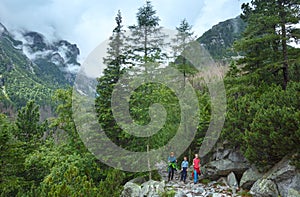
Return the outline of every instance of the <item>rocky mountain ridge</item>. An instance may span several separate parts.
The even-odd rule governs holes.
[[[231,58],[234,56],[239,56],[239,54],[234,51],[232,47],[234,42],[239,39],[241,38],[242,33],[245,29],[247,24],[238,16],[238,17],[221,22],[215,25],[196,40],[206,48],[212,57],[217,60],[226,60]]]
[[[50,42],[41,34],[36,32],[20,32],[17,34],[10,33],[4,25],[0,23],[0,82],[0,89],[1,107],[5,112],[5,108],[12,106],[17,107],[24,106],[27,101],[31,99],[42,105],[50,105],[51,101],[51,97],[56,89],[73,85],[77,73],[80,67],[78,60],[79,50],[76,44],[72,44],[65,40],[61,40]]]

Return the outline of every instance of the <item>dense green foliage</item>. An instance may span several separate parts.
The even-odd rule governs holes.
[[[0,72],[2,100],[4,105],[11,105],[16,104],[19,106],[24,106],[28,100],[32,99],[36,100],[39,104],[49,105],[50,101],[49,97],[53,91],[50,86],[44,83],[43,79],[38,77],[35,73],[39,71],[39,68],[28,60],[25,55],[22,55],[21,52],[14,48],[9,40],[3,37],[0,37]]]
[[[270,0],[264,1],[253,0],[250,4],[243,4],[242,22],[237,18],[230,22],[221,23],[222,28],[215,27],[201,38],[202,42],[210,43],[209,34],[214,35],[220,30],[224,44],[219,50],[212,44],[209,50],[215,58],[227,58],[231,55],[242,54],[242,58],[231,63],[224,79],[227,97],[226,121],[219,141],[227,140],[233,147],[240,147],[247,159],[262,170],[266,170],[286,156],[292,158],[296,166],[300,168],[300,58],[300,49],[289,46],[290,40],[299,40],[299,28],[292,25],[299,22],[299,1]],[[48,67],[45,63],[42,69],[28,60],[19,50],[14,48],[11,42],[18,42],[3,36],[0,39],[0,97],[2,107],[16,103],[21,107],[13,118],[4,113],[0,113],[0,196],[119,196],[125,182],[138,176],[146,176],[148,173],[129,173],[110,168],[98,160],[86,149],[77,132],[72,111],[72,89],[58,89],[62,84],[51,83],[51,75],[45,76]],[[166,113],[166,121],[161,129],[151,137],[138,137],[130,135],[117,124],[112,111],[111,100],[113,91],[122,75],[129,70],[128,81],[137,76],[148,77],[162,72],[163,68],[158,66],[166,57],[162,49],[164,35],[160,34],[159,17],[149,1],[137,11],[137,25],[130,26],[131,38],[125,37],[122,22],[121,12],[117,12],[116,25],[111,37],[104,62],[106,66],[102,76],[98,78],[97,95],[95,102],[99,123],[109,138],[120,147],[136,152],[154,150],[166,144],[175,136],[181,121],[181,111],[179,98],[172,89],[161,83],[143,83],[124,99],[129,102],[129,112],[134,122],[140,125],[147,125],[151,120],[151,106],[155,103],[162,104]],[[190,63],[180,57],[180,53],[188,46],[189,41],[193,40],[191,26],[184,19],[177,29],[174,62],[167,66],[177,69],[184,74],[184,82],[192,83],[198,99],[199,113],[199,124],[193,141],[182,155],[176,155],[180,160],[183,155],[188,155],[189,161],[201,145],[210,122],[211,114],[210,93],[204,83],[202,76]],[[55,104],[56,116],[45,120],[41,118],[41,106]],[[234,47],[236,51],[231,53],[227,51],[238,38],[246,23],[248,24],[240,40],[236,41]],[[225,39],[224,35],[233,30],[233,25],[237,25],[237,30]],[[125,92],[129,90],[127,85],[121,84]],[[165,76],[164,80],[182,80],[181,78],[169,79]],[[174,194],[165,192],[165,197]],[[177,83],[184,86],[188,83]],[[156,179],[155,175],[149,177]],[[157,114],[165,112],[161,110]]]
[[[18,109],[26,104],[28,100],[33,100],[42,106],[54,106],[51,100],[51,96],[57,88],[65,88],[69,86],[74,77],[71,73],[67,74],[62,71],[58,66],[54,64],[51,56],[37,56],[33,61],[28,58],[20,48],[23,44],[21,41],[15,40],[9,32],[6,29],[0,36],[0,94],[1,104],[0,108],[4,110],[10,108]],[[42,53],[49,49],[48,48],[44,49],[45,42],[41,42],[34,43],[31,47],[33,52]],[[78,64],[74,58],[77,59],[77,53],[75,50],[74,54],[67,54],[67,58],[70,58],[69,62],[64,62],[60,67],[66,66],[67,63]],[[57,49],[67,44],[71,45],[65,41],[61,41],[56,44]],[[33,37],[38,33],[31,33]]]
[[[300,141],[299,112],[299,91],[300,83],[299,66],[300,48],[294,48],[288,45],[293,39],[298,40],[300,36],[291,32],[298,32],[300,29],[293,25],[299,22],[299,1],[289,1],[271,0],[269,1],[252,1],[251,4],[242,4],[243,12],[242,17],[248,24],[241,40],[235,43],[235,48],[245,56],[237,61],[238,65],[232,63],[225,79],[227,90],[228,105],[227,118],[223,132],[223,136],[230,141],[233,145],[241,147],[249,161],[256,164],[264,170],[267,169],[287,155],[292,156],[297,162],[300,152],[298,145]]]
[[[36,110],[30,110],[39,108],[32,100],[23,108],[19,111],[18,118],[15,122],[11,122],[3,114],[0,119],[1,127],[0,133],[1,149],[1,173],[0,184],[1,196],[100,196],[111,196],[111,194],[119,194],[123,180],[123,172],[111,169],[97,161],[93,155],[85,149],[76,131],[74,123],[72,119],[71,100],[72,90],[66,91],[60,90],[55,94],[54,98],[59,104],[57,108],[58,117],[50,120],[49,124],[38,124],[39,114]],[[24,128],[19,128],[20,122],[23,125],[28,125],[29,129],[24,133]],[[35,133],[39,134],[41,130],[43,126],[44,138],[38,137]],[[32,124],[28,123],[32,120]]]

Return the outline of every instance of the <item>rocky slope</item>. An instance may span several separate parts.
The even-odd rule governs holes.
[[[141,185],[131,182],[127,182],[122,193],[120,197],[145,197],[143,196],[152,197],[156,197],[166,195],[164,196],[187,197],[194,197],[198,196],[207,197],[222,197],[243,196],[235,192],[237,190],[233,190],[228,186],[221,183],[213,182],[206,184],[199,183],[195,184],[190,181],[188,183],[184,183],[177,181],[173,181],[166,183],[164,181],[160,182],[156,181],[147,181]]]
[[[56,89],[72,85],[75,79],[76,74],[80,67],[80,65],[77,60],[79,54],[79,50],[76,45],[70,43],[64,40],[61,40],[50,42],[42,35],[36,32],[25,32],[13,35],[4,25],[0,23],[0,97],[1,101],[0,108],[4,111],[12,106],[17,108],[25,105],[28,100],[33,99],[39,104],[44,105],[50,105],[51,101],[51,96]]]
[[[237,53],[233,51],[232,46],[234,42],[235,41],[241,38],[241,35],[243,31],[244,31],[246,27],[246,23],[238,16],[238,17],[221,22],[219,24],[215,25],[209,30],[205,32],[202,36],[197,39],[209,52],[211,56],[215,59],[220,60],[224,60],[233,56],[238,56],[238,54]]]
[[[200,182],[194,185],[191,174],[193,168],[190,166],[186,184],[180,181],[180,171],[175,172],[175,177],[173,181],[167,182],[167,165],[165,162],[157,163],[157,169],[163,181],[146,181],[143,179],[135,179],[126,183],[121,196],[124,197],[141,197],[145,196],[149,197],[164,196],[187,197],[203,196],[216,197],[238,196],[271,197],[300,197],[300,171],[296,169],[296,167],[292,165],[290,160],[285,158],[271,169],[267,172],[263,173],[260,172],[245,159],[238,148],[229,147],[226,142],[218,144],[218,145],[209,156],[209,159],[203,158],[202,162]]]

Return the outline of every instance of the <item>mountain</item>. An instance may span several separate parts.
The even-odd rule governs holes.
[[[12,34],[5,26],[0,23],[0,94],[1,104],[5,106],[23,106],[30,99],[36,100],[39,104],[46,105],[50,105],[50,99],[55,89],[73,85],[77,73],[80,68],[80,65],[77,60],[80,52],[77,46],[65,40],[50,41],[43,35],[37,32],[29,31],[25,31]],[[232,51],[232,46],[235,40],[239,39],[246,26],[246,25],[240,17],[227,20],[214,26],[197,39],[210,53],[215,60],[223,60],[233,56],[239,55]]]
[[[243,31],[244,31],[246,27],[246,23],[238,16],[238,17],[221,22],[214,26],[203,34],[203,35],[196,40],[200,42],[201,46],[202,45],[206,48],[214,59],[219,60],[223,60],[229,58],[233,56],[238,56],[238,54],[232,50],[232,46],[234,42],[240,38]]]
[[[9,106],[18,107],[25,105],[28,100],[33,99],[38,103],[42,105],[51,105],[51,96],[56,89],[66,87],[73,84],[80,65],[77,60],[80,51],[76,45],[64,40],[61,40],[50,42],[41,34],[36,32],[27,32],[19,33],[17,36],[10,33],[4,25],[0,23],[0,96],[1,104],[0,108],[5,108]]]

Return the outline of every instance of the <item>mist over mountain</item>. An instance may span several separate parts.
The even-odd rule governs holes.
[[[0,96],[1,100],[3,100],[2,105],[11,106],[22,106],[30,99],[36,100],[39,104],[46,105],[51,104],[51,96],[56,89],[74,85],[73,84],[77,73],[80,68],[80,64],[77,60],[80,52],[76,44],[72,44],[65,40],[59,40],[51,42],[43,35],[39,33],[30,31],[14,33],[9,32],[5,26],[0,23],[0,63],[1,61],[0,74],[1,87]]]
[[[0,59],[1,63],[0,76],[1,86],[0,96],[5,99],[4,105],[13,105],[20,106],[25,105],[26,101],[30,99],[36,100],[41,104],[51,104],[50,95],[57,89],[73,85],[76,75],[80,69],[80,64],[78,60],[80,53],[78,46],[65,40],[53,40],[40,33],[28,30],[10,32],[4,25],[0,23]],[[196,40],[206,48],[214,59],[219,60],[229,59],[233,56],[239,55],[232,51],[232,46],[235,40],[239,39],[246,26],[246,24],[238,17],[227,20],[214,26]]]

